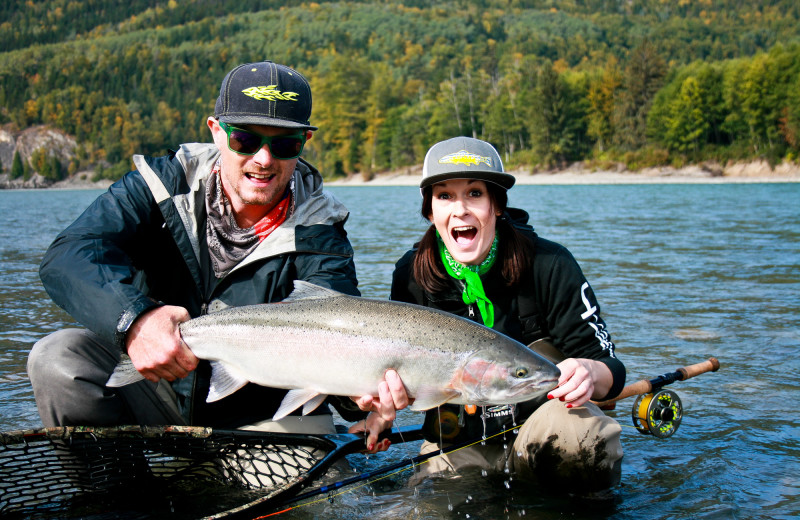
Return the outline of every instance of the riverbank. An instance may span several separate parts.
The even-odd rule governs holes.
[[[800,182],[800,164],[783,163],[773,168],[764,160],[723,166],[713,163],[676,168],[667,167],[651,168],[633,171],[623,169],[613,170],[594,170],[578,165],[560,170],[532,173],[523,169],[508,171],[515,176],[517,185],[566,185],[589,184],[660,184],[765,183]],[[71,178],[53,183],[36,174],[26,181],[9,179],[7,174],[0,175],[0,189],[106,189],[113,182],[109,180],[91,182],[92,172],[80,172]],[[372,180],[365,181],[362,175],[355,174],[345,179],[325,180],[325,186],[418,186],[421,177],[422,165],[375,174]]]
[[[783,163],[773,168],[763,160],[745,163],[736,163],[725,166],[713,163],[676,168],[668,167],[650,168],[634,171],[621,169],[613,171],[605,170],[594,170],[577,165],[562,170],[533,173],[522,169],[508,171],[515,176],[517,185],[603,184],[643,184],[676,183],[696,184],[725,183],[800,182],[800,165]],[[418,186],[423,168],[418,166],[396,171],[376,174],[373,179],[366,181],[359,175],[353,175],[346,179],[339,179],[325,182],[329,186]]]

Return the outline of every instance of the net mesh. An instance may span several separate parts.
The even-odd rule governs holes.
[[[173,518],[222,518],[255,503],[263,503],[303,483],[313,466],[336,447],[322,436],[311,436],[240,431],[213,431],[209,428],[172,426],[168,427],[109,427],[103,428],[65,427],[0,433],[0,515],[16,518],[141,518],[163,513]]]

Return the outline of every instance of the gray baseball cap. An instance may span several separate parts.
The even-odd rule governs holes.
[[[309,124],[312,104],[311,90],[306,78],[292,68],[269,61],[238,65],[226,75],[221,85],[219,96],[215,105],[215,117],[226,123],[243,125],[248,124],[308,130],[318,129]]]
[[[507,190],[515,184],[515,176],[504,172],[502,161],[496,149],[490,144],[484,141],[468,137],[461,136],[442,141],[432,146],[427,152],[423,166],[422,179],[420,185],[421,189],[436,183],[451,179],[476,179],[494,183]]]

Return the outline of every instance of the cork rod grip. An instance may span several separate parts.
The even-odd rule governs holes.
[[[610,400],[599,402],[593,402],[601,408],[608,406],[618,401],[632,396],[646,394],[653,391],[654,383],[658,386],[663,386],[676,380],[682,381],[710,371],[716,371],[721,367],[719,362],[716,358],[712,357],[707,360],[702,362],[677,369],[674,373],[665,375],[652,380],[641,380],[625,386],[618,396]]]

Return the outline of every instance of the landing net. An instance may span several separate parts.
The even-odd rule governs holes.
[[[0,433],[0,516],[12,518],[141,518],[168,515],[172,518],[230,518],[256,504],[263,504],[304,486],[324,469],[318,463],[337,446],[325,436],[238,431],[222,431],[199,427],[62,427]]]

